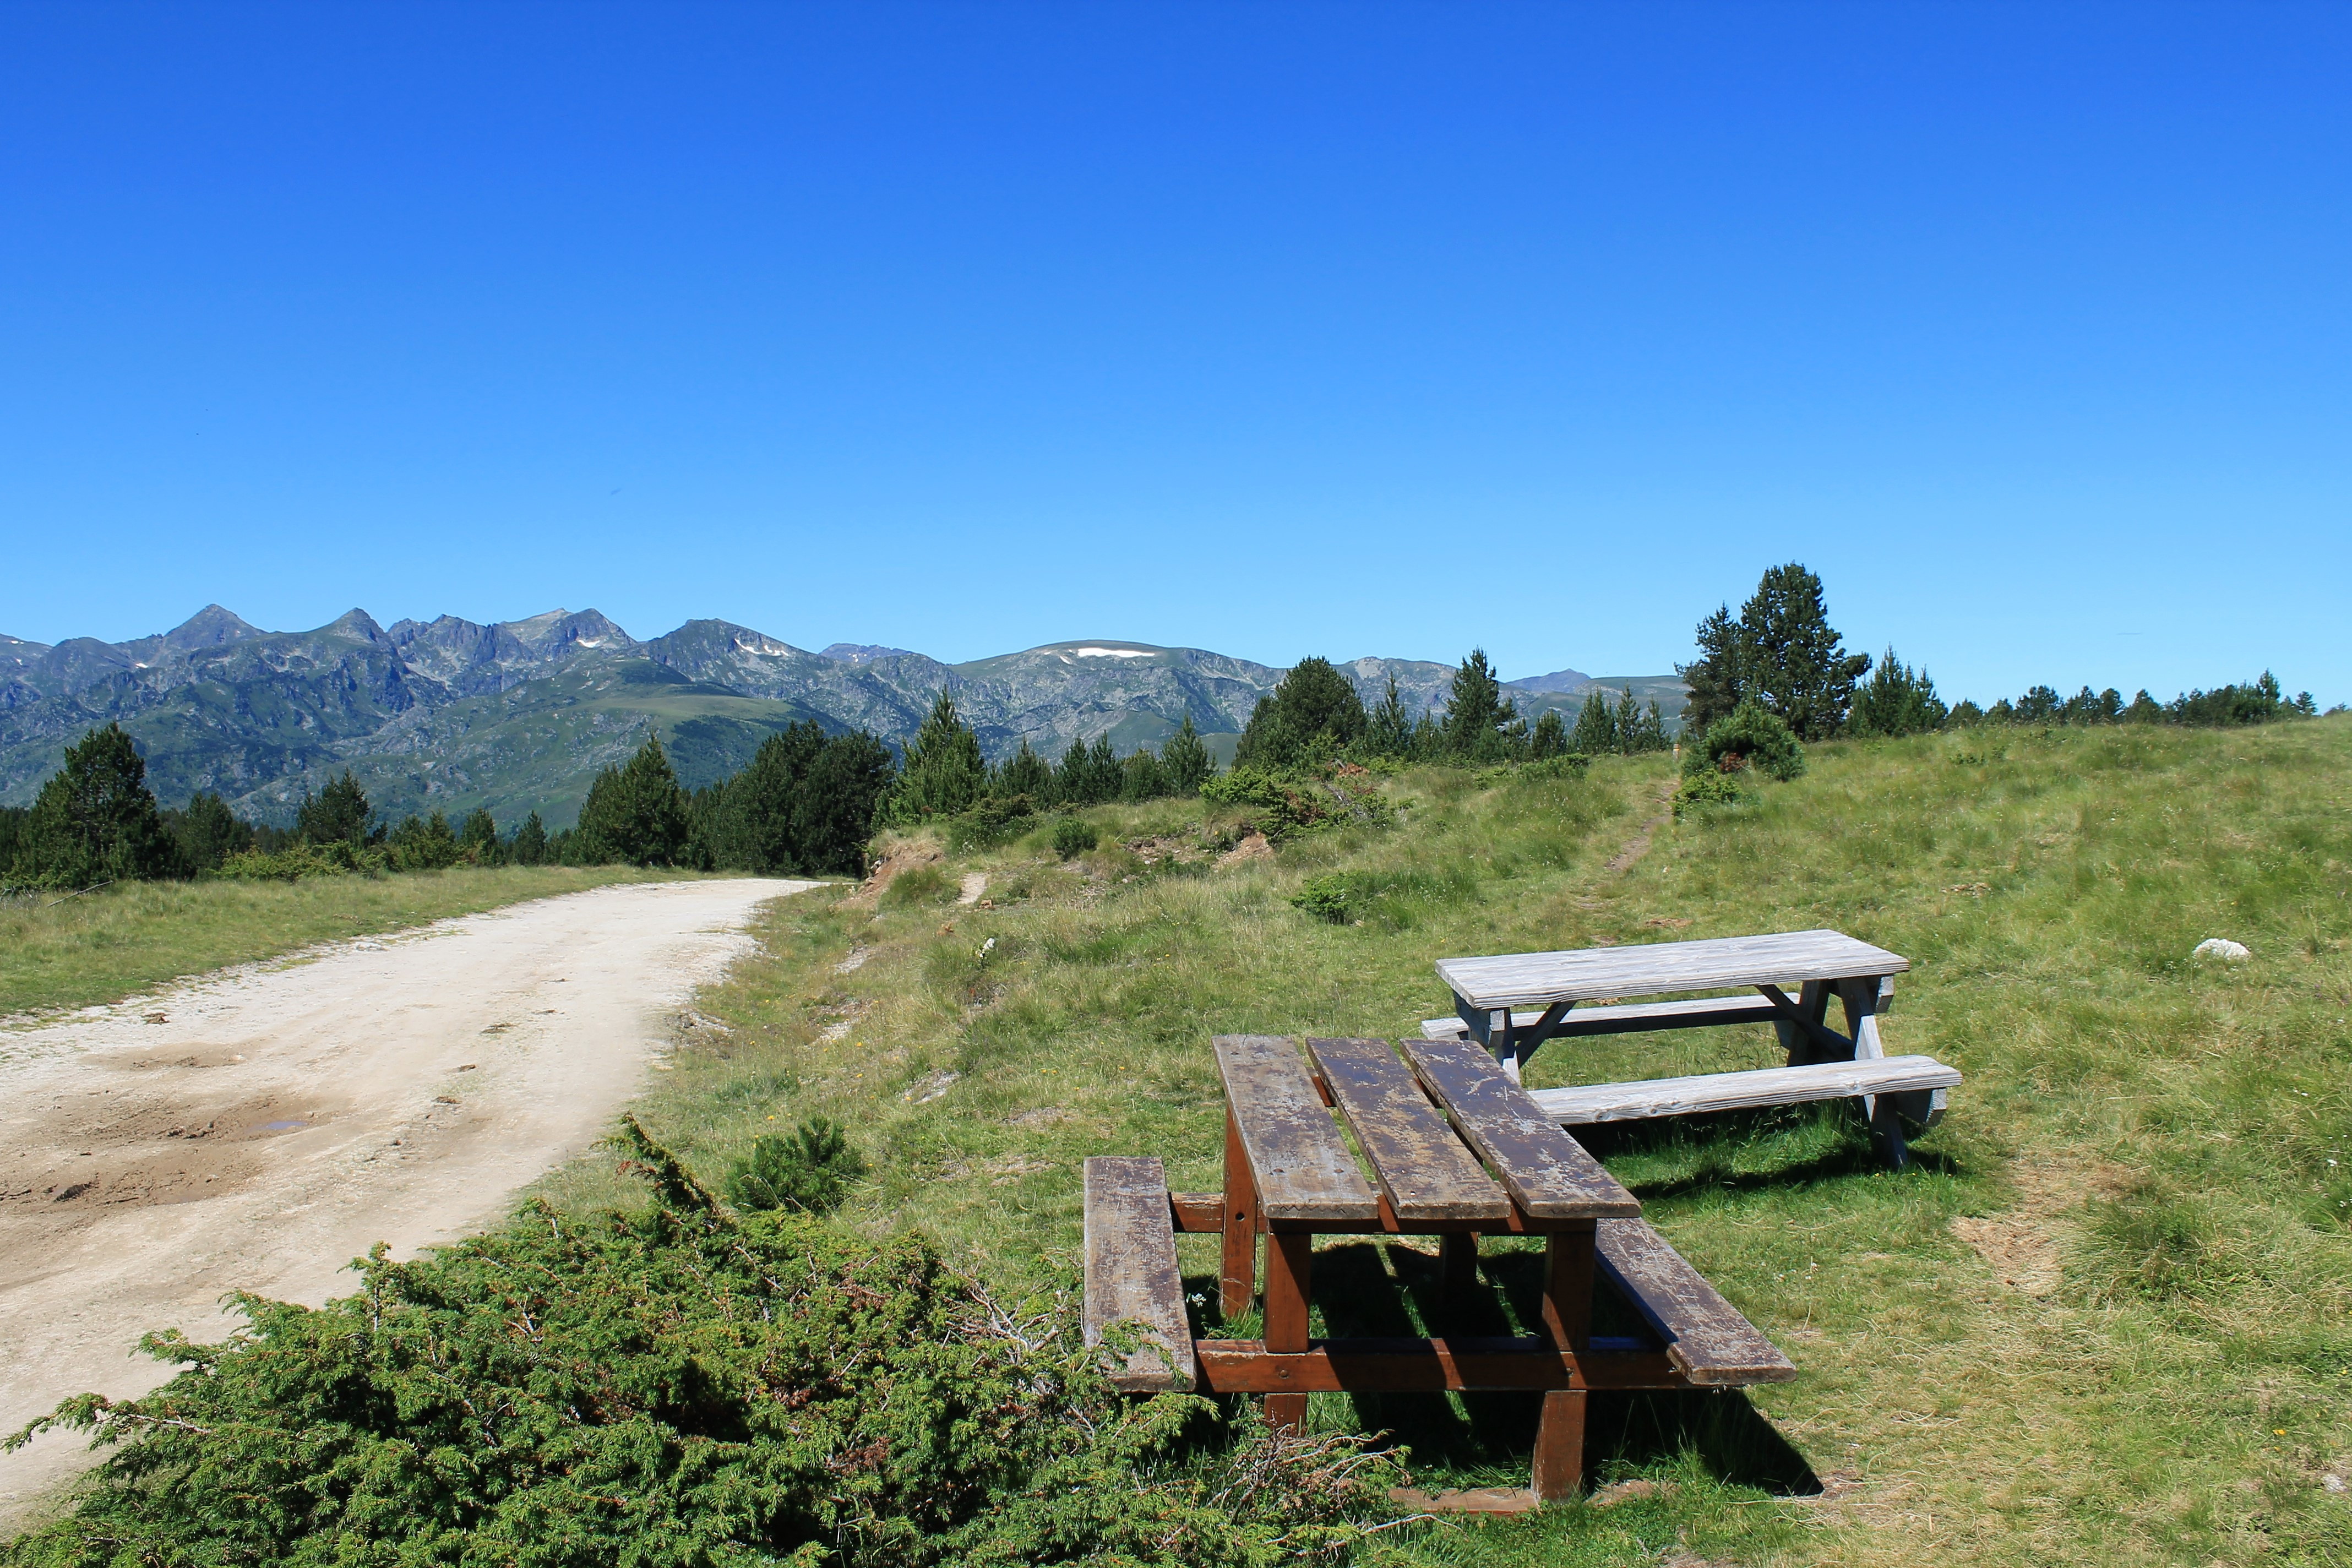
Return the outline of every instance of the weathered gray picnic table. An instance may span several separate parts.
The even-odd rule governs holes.
[[[1086,1338],[1098,1345],[1115,1323],[1137,1337],[1113,1372],[1122,1387],[1263,1394],[1271,1421],[1299,1424],[1310,1393],[1524,1389],[1544,1401],[1531,1473],[1538,1499],[1563,1498],[1580,1485],[1586,1394],[1592,1390],[1734,1386],[1793,1378],[1794,1366],[1643,1220],[1639,1203],[1483,1051],[1462,1040],[1309,1039],[1234,1036],[1213,1042],[1228,1107],[1222,1193],[1171,1194],[1159,1158],[1099,1156],[1085,1161]],[[1456,1299],[1476,1274],[1478,1236],[1543,1236],[1547,1250],[1538,1333],[1516,1338],[1312,1338],[1309,1330],[1315,1237],[1334,1233],[1439,1237],[1445,1298]],[[1173,1237],[1178,1231],[1222,1235],[1221,1303],[1228,1320],[1246,1312],[1256,1297],[1259,1240],[1265,1242],[1263,1340],[1194,1339],[1184,1307]],[[1598,1337],[1591,1331],[1595,1279],[1620,1295],[1648,1328],[1642,1337]],[[1341,1132],[1344,1122],[1373,1178],[1368,1183]]]
[[[1423,1021],[1424,1037],[1471,1039],[1486,1047],[1514,1082],[1538,1048],[1550,1039],[1761,1022],[1774,1025],[1788,1056],[1786,1068],[1538,1090],[1532,1100],[1566,1125],[1832,1099],[1854,1098],[1892,1163],[1907,1161],[1905,1123],[1932,1127],[1961,1075],[1928,1056],[1885,1057],[1877,1022],[1892,1004],[1894,976],[1910,969],[1909,960],[1838,931],[1819,931],[1445,960],[1435,968],[1455,996],[1456,1016]],[[1736,988],[1757,994],[1623,1005],[1621,998]],[[1825,1022],[1831,997],[1839,1000],[1848,1030],[1842,1035]]]

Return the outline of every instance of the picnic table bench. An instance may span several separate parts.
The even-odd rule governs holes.
[[[1592,1390],[1721,1387],[1788,1380],[1795,1367],[1640,1216],[1640,1205],[1485,1051],[1464,1040],[1310,1039],[1228,1035],[1213,1042],[1227,1107],[1223,1191],[1171,1194],[1160,1159],[1097,1156],[1085,1161],[1086,1340],[1098,1346],[1117,1327],[1115,1383],[1138,1391],[1177,1388],[1264,1394],[1271,1421],[1299,1424],[1310,1393],[1524,1389],[1543,1399],[1530,1484],[1539,1500],[1569,1496],[1580,1483],[1586,1394]],[[1478,1236],[1545,1237],[1539,1331],[1521,1337],[1315,1338],[1309,1329],[1315,1238],[1332,1234],[1436,1236],[1444,1281],[1458,1289],[1475,1276]],[[1264,1242],[1264,1338],[1256,1341],[1195,1339],[1184,1309],[1173,1237],[1180,1232],[1221,1234],[1221,1304],[1228,1320],[1247,1311],[1257,1295],[1259,1243]],[[1638,1337],[1591,1333],[1595,1282],[1622,1297],[1647,1329]],[[1343,1122],[1371,1173],[1369,1182],[1341,1133]]]
[[[1925,1129],[1939,1120],[1958,1072],[1927,1056],[1885,1057],[1877,1022],[1891,1007],[1895,975],[1909,970],[1909,960],[1837,931],[1820,931],[1440,961],[1435,967],[1455,996],[1455,1016],[1423,1020],[1423,1037],[1476,1041],[1515,1082],[1536,1049],[1550,1039],[1762,1022],[1775,1026],[1788,1058],[1784,1068],[1538,1090],[1531,1097],[1548,1114],[1569,1125],[1835,1099],[1854,1099],[1892,1163],[1906,1163],[1906,1121]],[[1713,996],[1623,1005],[1621,997],[1747,987],[1756,995]],[[1825,1013],[1833,995],[1844,1012],[1845,1034],[1828,1026]]]

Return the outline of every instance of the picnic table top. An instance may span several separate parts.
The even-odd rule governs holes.
[[[1436,964],[1438,974],[1471,1007],[1486,1009],[1724,987],[1886,975],[1909,970],[1909,960],[1837,931],[1815,931],[1558,952],[1445,959]]]
[[[1381,1039],[1313,1039],[1307,1047],[1380,1184],[1378,1192],[1362,1178],[1293,1039],[1276,1037],[1225,1036],[1213,1042],[1235,1132],[1248,1158],[1261,1212],[1279,1227],[1346,1229],[1380,1222],[1384,1200],[1398,1223],[1511,1226],[1514,1221],[1549,1222],[1639,1215],[1639,1203],[1479,1047],[1460,1041],[1402,1041],[1403,1059]]]

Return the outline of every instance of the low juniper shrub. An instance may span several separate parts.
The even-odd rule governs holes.
[[[1712,771],[1691,773],[1683,780],[1671,800],[1673,812],[1677,818],[1698,807],[1738,805],[1744,797],[1735,772]]]
[[[1741,701],[1733,711],[1710,725],[1697,744],[1685,753],[1685,772],[1695,775],[1710,770],[1728,774],[1750,767],[1777,780],[1787,781],[1803,774],[1806,765],[1802,747],[1785,721],[1752,699]]]
[[[533,1203],[499,1231],[404,1264],[380,1245],[362,1265],[359,1292],[314,1309],[242,1295],[246,1327],[218,1344],[153,1333],[143,1348],[182,1370],[155,1391],[131,1400],[80,1394],[10,1438],[14,1447],[51,1428],[89,1431],[107,1456],[62,1514],[0,1548],[4,1568],[100,1568],[115,1564],[515,1564],[568,1568],[1094,1563],[1153,1568],[1254,1568],[1342,1558],[1394,1514],[1387,1489],[1403,1479],[1394,1460],[1344,1435],[1282,1435],[1192,1394],[1122,1398],[1066,1305],[1003,1300],[913,1233],[870,1238],[802,1212],[730,1212],[673,1156],[625,1120],[615,1140],[655,1192],[647,1209],[578,1215]]]
[[[845,1200],[851,1186],[866,1173],[866,1165],[838,1126],[821,1117],[802,1123],[789,1135],[758,1137],[750,1158],[737,1162],[726,1180],[727,1200],[740,1209],[756,1211],[795,1209],[816,1214],[830,1213]]]
[[[1347,924],[1351,913],[1349,879],[1342,874],[1329,874],[1308,879],[1289,900],[1292,905],[1313,917],[1332,924]]]
[[[1066,860],[1094,849],[1099,842],[1099,833],[1092,824],[1074,816],[1066,816],[1055,824],[1051,843],[1057,856]]]

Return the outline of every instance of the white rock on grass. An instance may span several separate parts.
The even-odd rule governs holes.
[[[2243,962],[2251,957],[2251,950],[2237,942],[2221,938],[2210,938],[2200,943],[2193,951],[2194,956],[2218,958],[2230,963]]]

